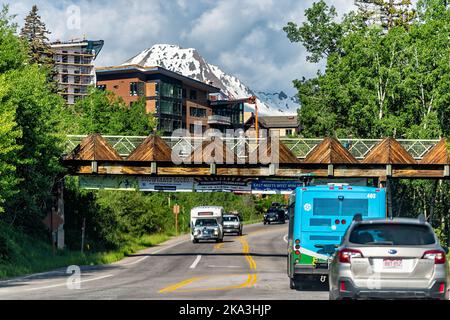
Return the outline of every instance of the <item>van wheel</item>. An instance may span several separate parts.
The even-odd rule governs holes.
[[[196,239],[195,239],[191,242],[193,242],[193,244],[196,244],[200,241]]]

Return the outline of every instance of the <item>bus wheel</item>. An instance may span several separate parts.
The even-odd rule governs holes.
[[[296,288],[296,284],[294,279],[292,278],[290,278],[290,289],[295,290]]]

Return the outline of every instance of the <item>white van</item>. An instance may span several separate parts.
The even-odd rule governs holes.
[[[201,240],[214,240],[217,242],[223,242],[223,220],[224,208],[216,206],[203,206],[191,209],[191,219],[190,223],[191,229],[191,239],[193,243],[197,243]]]

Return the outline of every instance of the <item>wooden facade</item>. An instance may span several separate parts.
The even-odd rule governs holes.
[[[298,160],[287,147],[280,142],[279,155],[279,163],[255,162],[249,162],[248,159],[264,145],[261,141],[253,152],[248,152],[246,157],[238,156],[218,139],[203,143],[201,152],[192,154],[185,159],[177,158],[173,163],[172,150],[160,137],[150,136],[127,157],[123,158],[99,135],[91,135],[85,139],[68,155],[63,158],[63,162],[71,175],[87,175],[91,174],[110,175],[188,176],[192,177],[211,176],[247,177],[252,178],[280,178],[284,179],[305,177],[366,178],[378,178],[383,181],[390,177],[394,178],[417,179],[450,179],[450,162],[448,141],[444,139],[426,154],[421,162],[416,161],[395,139],[387,138],[380,143],[361,161],[356,160],[348,150],[334,138],[327,138],[312,151],[304,161]],[[229,159],[233,158],[234,164],[227,163],[227,154]],[[268,155],[272,153],[269,142]],[[214,158],[224,160],[215,162]]]

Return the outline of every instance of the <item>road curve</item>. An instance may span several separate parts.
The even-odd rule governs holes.
[[[287,225],[273,225],[265,226],[259,224],[244,227],[244,237],[226,236],[224,244],[208,243],[192,244],[187,236],[176,238],[158,246],[146,250],[111,265],[81,268],[81,276],[67,274],[65,269],[3,281],[0,282],[0,300],[16,299],[115,300],[141,299],[168,300],[188,299],[203,300],[311,300],[328,299],[327,287],[321,285],[308,291],[295,291],[289,289],[289,282],[286,273],[286,243]]]

